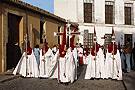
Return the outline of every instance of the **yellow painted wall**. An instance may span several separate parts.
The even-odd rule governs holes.
[[[4,15],[6,16],[2,17],[2,7],[3,9],[1,2],[0,3],[0,43],[1,41],[0,46],[0,72],[2,72],[2,70],[6,71],[6,58],[4,63],[3,61],[4,66],[2,66],[2,59],[6,57],[6,50],[3,50],[3,39],[5,43],[8,41],[8,34],[7,32],[9,31],[3,31],[3,27],[4,28],[5,28],[4,30],[9,30],[7,29],[8,27],[8,13],[14,14],[15,15],[20,16],[22,17],[19,24],[19,42],[20,40],[19,44],[21,47],[21,43],[25,41],[23,41],[24,39],[24,35],[26,35],[27,28],[28,28],[29,38],[29,42],[31,39],[31,28],[30,24],[33,24],[33,29],[32,40],[32,44],[33,42],[32,47],[34,48],[36,44],[39,44],[40,45],[40,49],[42,48],[43,44],[40,43],[40,21],[44,21],[46,24],[46,39],[48,43],[48,45],[51,49],[53,46],[53,45],[57,45],[58,43],[58,36],[54,37],[52,34],[55,32],[58,32],[58,26],[61,26],[61,32],[63,32],[64,23],[55,19],[51,17],[48,17],[44,15],[38,14],[40,13],[36,13],[29,11],[27,11],[15,6],[10,6],[12,5],[6,4],[4,2],[4,7],[6,7],[4,13]],[[2,20],[5,20],[4,25],[2,24]],[[5,53],[5,55],[2,54]],[[2,68],[5,67],[4,69]],[[4,36],[3,34],[4,32]],[[62,39],[62,36],[61,37]],[[24,47],[25,49],[25,46]]]
[[[2,53],[3,55],[2,50],[2,45],[3,47],[2,42],[3,44],[2,35],[3,35],[2,32],[2,3],[0,1],[0,24],[1,22],[0,27],[0,43],[1,41],[0,46],[0,72],[2,72]]]
[[[40,45],[40,15],[37,14],[32,12],[27,11],[27,18],[28,24],[27,22],[29,35],[29,39],[31,42],[31,26],[29,25],[33,24],[33,28],[32,41],[32,47],[34,48],[36,44]]]
[[[46,33],[47,35],[46,36],[48,44],[48,45],[51,49],[53,46],[54,45],[58,42],[58,37],[57,36],[55,37],[52,35],[53,33],[58,31],[58,26],[57,21],[55,21],[51,19],[47,18],[46,23],[46,31],[47,29]]]

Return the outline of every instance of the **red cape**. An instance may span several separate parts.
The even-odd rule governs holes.
[[[94,43],[92,50],[91,51],[91,55],[94,56],[95,56],[95,52],[94,54],[95,49],[95,45]],[[96,44],[96,52],[100,51],[99,50],[99,47],[97,43]]]
[[[108,45],[108,51],[110,54],[113,50],[113,44],[109,45],[111,46]],[[114,42],[114,56],[117,52],[117,46]]]
[[[28,52],[27,55],[31,55],[32,53],[32,48],[30,47],[30,43],[28,41],[27,52]],[[26,48],[25,47],[24,52],[26,52]]]

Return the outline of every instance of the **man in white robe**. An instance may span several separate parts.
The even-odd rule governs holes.
[[[39,72],[38,67],[35,56],[34,55],[33,50],[31,55],[26,55],[26,52],[24,52],[22,56],[15,69],[13,72],[14,75],[19,74],[20,74],[25,77],[38,77],[39,76]],[[26,65],[26,59],[27,61],[27,68]]]
[[[53,65],[52,61],[54,56],[50,48],[49,48],[47,52],[43,55],[42,56],[42,51],[41,49],[40,56],[40,66],[39,64],[40,76],[38,77],[49,78],[50,77],[53,66],[52,63]]]
[[[72,47],[71,50],[73,48],[72,52],[73,56],[73,58],[75,65],[75,80],[77,80],[77,67],[78,63],[77,56],[77,51],[76,47]]]
[[[109,77],[113,79],[122,80],[122,76],[121,61],[120,54],[118,49],[117,48],[116,44],[114,42],[114,52],[113,50],[113,44],[111,44],[111,45],[108,49],[106,56],[105,69],[106,67],[106,78],[110,78]],[[113,54],[114,53],[114,56]]]
[[[70,47],[67,51],[65,56],[64,57],[60,57],[60,60],[59,69],[60,67],[59,71],[60,69],[59,74],[60,72],[59,76],[60,74],[60,81],[64,83],[71,82],[72,84],[75,78],[75,62],[73,60],[73,54],[71,52]]]
[[[100,74],[102,73],[100,72],[100,59],[101,59],[100,57],[102,52],[101,50],[100,51],[98,45],[96,44],[96,50],[95,50],[95,45],[93,47],[91,51],[91,54],[88,57],[89,58],[89,61],[87,66],[86,73],[85,73],[85,79],[91,79],[91,78],[100,78]],[[95,53],[97,53],[95,54]],[[96,56],[95,56],[96,55]]]
[[[99,61],[99,68],[100,74],[100,78],[103,78],[104,80],[105,76],[105,70],[104,66],[105,68],[104,60],[104,56],[103,51],[100,47],[99,49],[99,52],[98,52],[100,60]]]

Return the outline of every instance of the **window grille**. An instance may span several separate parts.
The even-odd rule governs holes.
[[[93,33],[88,33],[88,30],[84,30],[84,47],[88,46],[86,47],[91,48],[93,47]]]
[[[115,19],[114,16],[115,16],[114,13],[114,9],[115,11],[114,6],[114,2],[105,2],[105,23],[108,24],[114,24],[115,23]]]
[[[84,22],[87,23],[92,23],[92,3],[84,3]]]
[[[130,25],[133,24],[133,4],[127,3],[124,4],[125,14],[125,23],[126,25]]]

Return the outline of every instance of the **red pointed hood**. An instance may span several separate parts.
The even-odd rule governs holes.
[[[94,28],[94,35],[96,35],[95,26]]]
[[[75,46],[74,45],[74,41],[75,35],[73,35],[73,36],[70,40],[70,46],[72,49],[73,51]],[[76,32],[76,30],[77,26],[76,25],[74,32]]]
[[[32,48],[30,47],[30,43],[28,41],[27,46],[27,55],[31,55],[32,53]],[[26,47],[24,51],[25,53],[26,51]]]
[[[63,36],[62,45],[66,45],[66,24],[64,24],[64,32]]]
[[[27,29],[27,36],[28,34],[28,27]]]
[[[60,57],[64,57],[66,54],[67,53],[63,54],[62,53],[64,50],[64,48],[66,44],[66,24],[64,24],[64,32],[63,36],[62,45],[60,46],[59,44],[59,49]]]
[[[49,48],[46,42],[44,42],[45,44],[45,52],[47,52]],[[44,54],[44,45],[43,43],[42,54],[43,56]]]
[[[112,37],[114,34],[114,30],[112,26]]]

